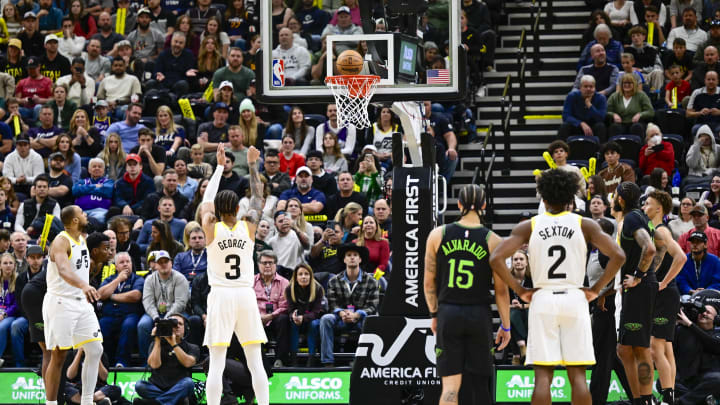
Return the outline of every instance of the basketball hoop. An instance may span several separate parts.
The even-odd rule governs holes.
[[[358,129],[368,128],[371,124],[368,118],[368,114],[367,107],[373,95],[380,80],[380,76],[368,75],[339,75],[337,76],[328,76],[325,80],[327,87],[330,88],[336,101],[339,127],[348,127],[351,123]]]

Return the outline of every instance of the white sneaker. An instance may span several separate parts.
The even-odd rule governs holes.
[[[283,367],[284,365],[282,361],[283,360],[278,359],[276,360],[275,361],[273,367],[276,368]]]

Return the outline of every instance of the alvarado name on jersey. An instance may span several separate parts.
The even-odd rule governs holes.
[[[483,246],[474,242],[471,243],[469,240],[464,240],[454,239],[444,243],[441,247],[445,256],[447,256],[452,253],[456,251],[465,251],[475,256],[478,260],[482,260],[487,254],[487,252]]]

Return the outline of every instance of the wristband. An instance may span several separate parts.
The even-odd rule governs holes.
[[[633,277],[640,279],[643,279],[647,274],[647,272],[643,272],[638,269],[635,269],[637,270],[633,273]]]
[[[429,314],[430,318],[437,318],[437,311],[435,312],[430,312]]]
[[[501,330],[506,332],[510,332],[511,330],[511,328],[505,328],[502,324],[501,322],[500,326]]]
[[[178,344],[176,344],[172,346],[172,350],[173,350],[180,345]]]

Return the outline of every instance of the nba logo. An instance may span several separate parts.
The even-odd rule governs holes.
[[[280,59],[273,59],[272,66],[272,86],[278,87],[282,87],[285,83],[284,60]]]

